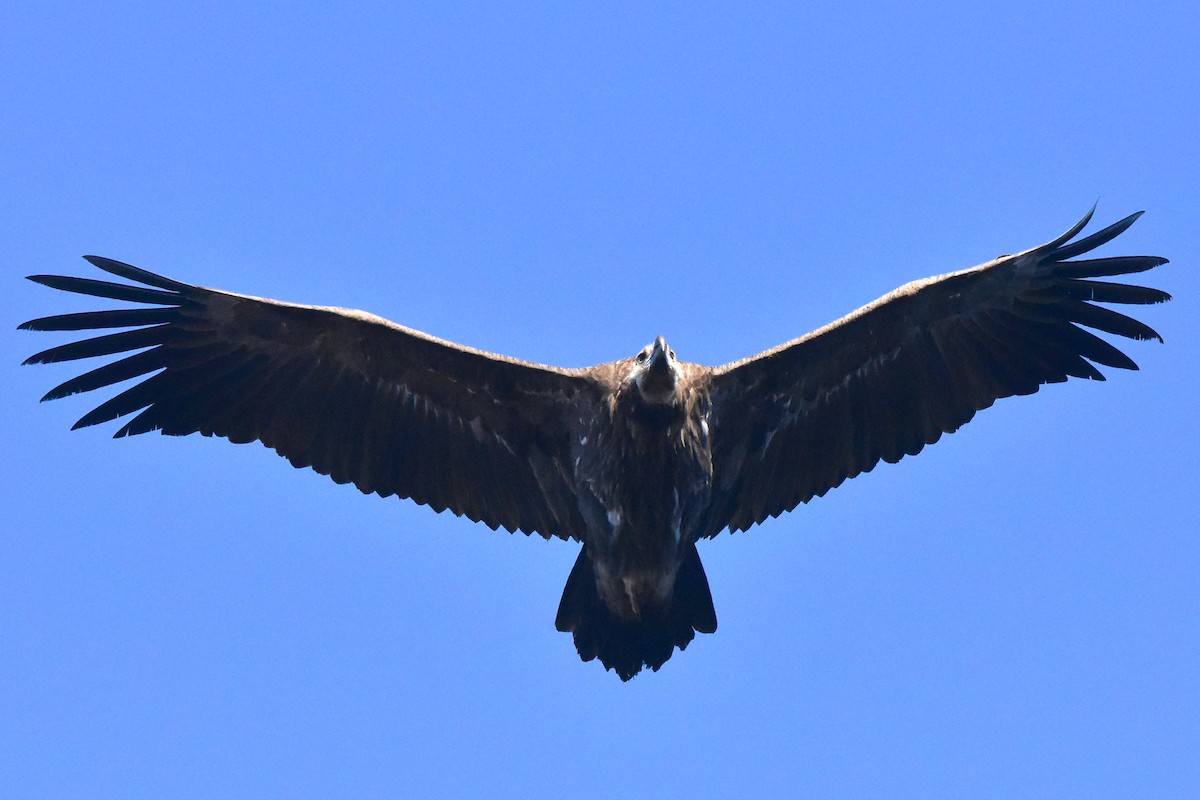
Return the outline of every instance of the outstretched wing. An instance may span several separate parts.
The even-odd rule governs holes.
[[[566,428],[569,408],[592,401],[592,384],[578,372],[542,366],[455,345],[359,311],[289,304],[198,287],[171,280],[120,262],[90,256],[86,259],[103,270],[143,285],[131,285],[73,277],[33,276],[29,279],[52,288],[150,306],[47,317],[24,323],[20,328],[44,331],[89,331],[113,328],[133,328],[55,347],[32,356],[24,363],[45,363],[136,352],[60,384],[43,401],[150,375],[94,409],[75,424],[76,429],[138,412],[115,436],[158,430],[171,435],[218,435],[238,443],[259,440],[298,467],[310,467],[340,483],[354,483],[363,493],[395,494],[496,527],[576,539],[584,528],[576,507]]]
[[[884,461],[893,463],[956,430],[999,398],[1036,392],[1042,384],[1066,381],[1068,376],[1104,380],[1096,365],[1136,370],[1132,359],[1083,327],[1134,339],[1162,339],[1142,322],[1093,303],[1152,304],[1171,299],[1159,290],[1092,279],[1145,271],[1167,262],[1147,255],[1069,261],[1117,237],[1139,217],[1141,212],[1071,243],[1091,218],[1092,212],[1055,241],[974,268],[913,282],[821,329],[747,359],[717,368],[713,378],[713,501],[705,533],[710,537],[723,529],[740,530],[791,509]]]

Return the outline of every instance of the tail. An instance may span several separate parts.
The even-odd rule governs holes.
[[[598,657],[606,669],[614,670],[623,681],[628,681],[646,665],[656,672],[671,656],[676,646],[682,651],[693,639],[696,632],[715,633],[717,623],[708,582],[694,544],[685,556],[677,572],[673,593],[667,604],[645,609],[640,617],[631,621],[616,619],[599,595],[593,566],[586,545],[581,551],[566,583],[556,618],[556,626],[559,631],[572,632],[577,651],[584,662]]]

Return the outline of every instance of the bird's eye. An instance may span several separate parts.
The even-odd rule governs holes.
[[[644,350],[638,354],[636,358],[636,362],[640,364],[645,362],[647,358],[647,354]]]
[[[675,351],[671,350],[669,350],[669,356],[671,360],[676,360],[676,356]]]

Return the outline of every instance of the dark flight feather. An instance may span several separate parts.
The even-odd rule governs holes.
[[[123,309],[107,311],[78,313],[36,319],[22,324],[19,329],[42,331],[67,331],[86,330],[161,324],[169,323],[175,319],[175,310],[167,308],[145,308],[143,309]]]
[[[144,303],[166,305],[174,305],[179,301],[181,296],[173,293],[99,280],[71,277],[43,275],[34,275],[27,278],[32,281],[48,287],[70,292],[104,298]]]

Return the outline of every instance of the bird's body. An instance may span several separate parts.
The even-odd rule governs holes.
[[[367,493],[394,494],[497,527],[580,541],[583,545],[560,601],[556,627],[573,633],[577,650],[628,679],[646,666],[656,669],[700,632],[714,632],[717,620],[696,543],[726,529],[741,530],[776,516],[884,462],[915,454],[999,399],[1073,377],[1104,379],[1093,363],[1132,370],[1133,361],[1083,326],[1134,339],[1159,338],[1151,328],[1094,302],[1148,304],[1170,299],[1158,290],[1092,279],[1150,270],[1166,260],[1148,256],[1069,260],[1120,235],[1138,214],[1073,243],[1089,216],[1049,244],[963,271],[911,283],[824,328],[749,358],[716,368],[680,361],[661,336],[632,357],[582,370],[533,364],[446,342],[362,312],[283,303],[192,286],[107,259],[88,257],[92,264],[143,286],[52,276],[31,278],[51,287],[150,306],[41,318],[21,326],[37,330],[133,329],[44,350],[28,362],[49,362],[133,352],[55,387],[43,400],[144,378],[80,419],[77,428],[139,412],[116,433],[218,434],[235,442],[261,441],[300,467],[308,466]]]
[[[637,357],[617,363],[595,375],[601,394],[595,407],[578,414],[579,429],[573,432],[572,460],[584,545],[559,608],[558,629],[574,632],[582,653],[606,656],[603,642],[629,638],[631,629],[656,638],[657,646],[647,662],[643,652],[606,655],[620,675],[634,674],[645,663],[659,667],[676,645],[685,646],[697,631],[714,632],[716,624],[707,582],[694,547],[709,500],[713,471],[708,423],[707,367],[680,363],[661,337]],[[691,593],[676,593],[680,569],[686,560],[690,568],[683,572]]]

